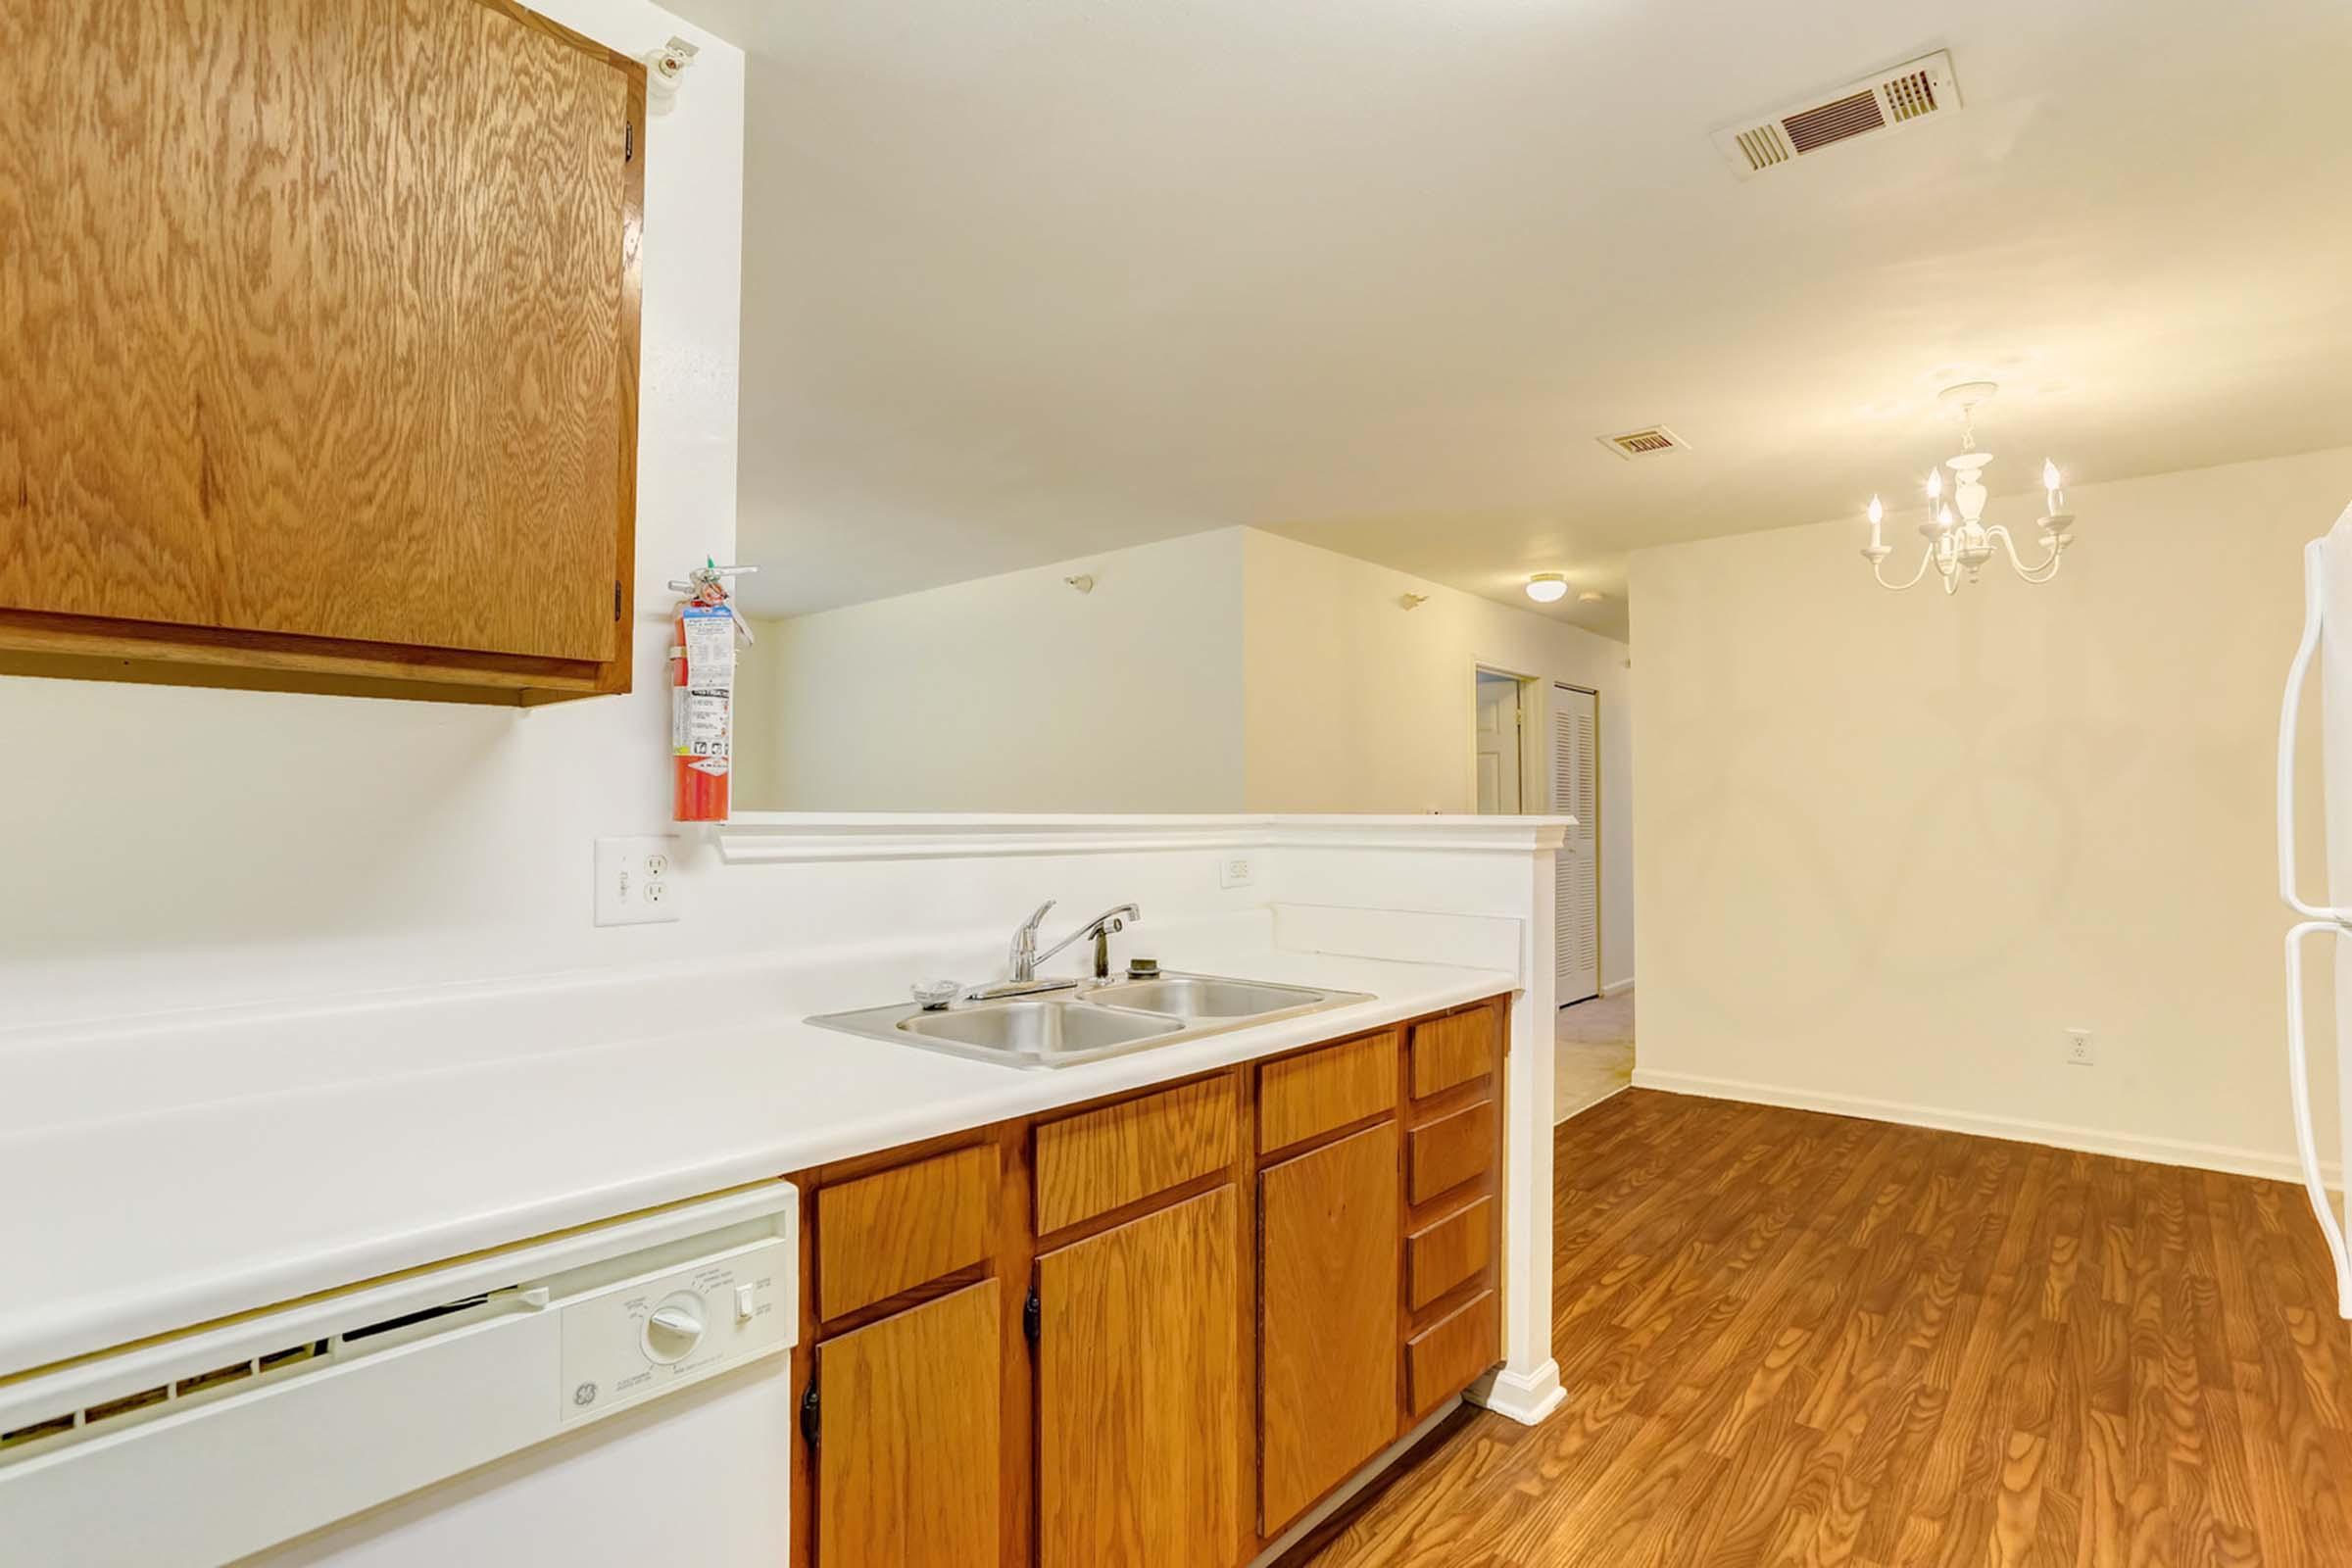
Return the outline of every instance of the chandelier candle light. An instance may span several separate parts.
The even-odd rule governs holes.
[[[1978,581],[1983,566],[1999,550],[2005,552],[2018,575],[2032,583],[2046,582],[2058,573],[2066,548],[2073,542],[2074,515],[2062,511],[2063,494],[2059,472],[2046,458],[2041,474],[2047,509],[2039,519],[2040,541],[2049,553],[2032,565],[2022,560],[2006,525],[1984,526],[1981,520],[1988,495],[1981,475],[1993,455],[1977,451],[1973,420],[1976,409],[1995,394],[1992,382],[1972,382],[1946,389],[1939,398],[1947,406],[1958,406],[1964,427],[1964,450],[1931,472],[1925,488],[1931,514],[1918,527],[1928,546],[1919,566],[1910,579],[1894,583],[1884,576],[1883,564],[1893,551],[1883,538],[1884,506],[1874,495],[1866,512],[1871,528],[1870,543],[1862,552],[1881,587],[1902,592],[1917,585],[1933,565],[1947,596],[1956,592],[1965,571],[1968,582]],[[1943,466],[1953,471],[1952,504],[1958,507],[1958,517],[1944,501]]]

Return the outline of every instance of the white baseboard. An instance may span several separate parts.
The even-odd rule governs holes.
[[[2293,1156],[2223,1146],[2142,1136],[1756,1083],[1657,1070],[1637,1065],[1632,1078],[1635,1087],[1718,1099],[1839,1114],[1919,1127],[2037,1144],[2067,1150],[2302,1184],[2301,1168]],[[2322,1162],[2323,1179],[2330,1189],[2341,1189],[2341,1169],[2334,1162]]]
[[[1599,994],[1602,998],[1612,997],[1633,988],[1635,983],[1635,976],[1629,975],[1622,978],[1604,982],[1601,986]]]
[[[1547,1358],[1541,1366],[1526,1374],[1515,1374],[1506,1367],[1489,1375],[1470,1390],[1466,1396],[1470,1401],[1528,1427],[1540,1424],[1559,1407],[1566,1397],[1556,1361]]]

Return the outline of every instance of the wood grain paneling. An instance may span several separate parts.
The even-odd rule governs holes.
[[[0,8],[0,47],[14,60],[73,61],[72,70],[0,72],[0,610],[48,613],[51,650],[77,617],[602,664],[624,651],[633,528],[638,245],[643,174],[643,68],[514,6],[475,0],[208,0],[202,5],[86,5],[77,0],[14,0]]]
[[[1408,1198],[1417,1206],[1490,1170],[1495,1155],[1496,1125],[1493,1101],[1482,1101],[1410,1131],[1408,1135]]]
[[[817,1284],[823,1318],[838,1317],[982,1261],[988,1253],[996,1216],[999,1177],[998,1150],[982,1145],[821,1189],[816,1200]]]
[[[1391,1120],[1260,1171],[1260,1530],[1272,1536],[1389,1443],[1396,1434],[1394,1359],[1397,1331],[1398,1129]],[[1385,1059],[1393,1082],[1394,1053]]]
[[[2352,1360],[2325,1243],[2295,1186],[1953,1134],[1634,1089],[1562,1124],[1555,1137],[1553,1348],[1570,1402],[1536,1430],[1480,1412],[1327,1543],[1293,1560],[1329,1568],[1449,1564],[1801,1564],[2255,1565],[2313,1568],[2352,1562]]]
[[[1241,1458],[1244,1448],[1241,1282],[1243,1230],[1238,1189],[1229,1184],[1042,1256],[1036,1261],[1042,1325],[1037,1349],[1037,1561],[1041,1568],[1102,1568],[1110,1564],[1225,1564],[1245,1560]]]
[[[968,1568],[997,1560],[1000,1547],[1001,1283],[992,1279],[825,1342],[814,1352],[824,1424],[815,1452],[815,1561],[818,1568]]]
[[[1396,1098],[1396,1034],[1390,1032],[1342,1043],[1269,1062],[1260,1069],[1258,1100],[1258,1149],[1261,1153],[1276,1151],[1393,1108]]]
[[[1452,1087],[1488,1075],[1493,1069],[1498,1042],[1499,1016],[1496,1008],[1482,1006],[1415,1024],[1411,1031],[1412,1096],[1423,1100]]]
[[[1405,1347],[1407,1389],[1410,1416],[1417,1418],[1454,1395],[1501,1360],[1498,1296],[1492,1290],[1479,1294],[1411,1339]]]
[[[1407,1306],[1416,1312],[1456,1287],[1478,1276],[1487,1267],[1494,1247],[1492,1198],[1481,1198],[1449,1215],[1411,1234],[1406,1240]]]
[[[1232,1166],[1242,1152],[1242,1130],[1235,1083],[1229,1075],[1221,1075],[1037,1126],[1035,1137],[1036,1228],[1042,1236]]]

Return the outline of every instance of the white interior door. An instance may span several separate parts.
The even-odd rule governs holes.
[[[1515,678],[1482,671],[1477,673],[1476,770],[1477,812],[1481,814],[1518,814],[1521,810],[1521,731],[1519,682]]]
[[[1556,685],[1552,691],[1553,759],[1553,811],[1574,816],[1577,825],[1568,835],[1557,862],[1555,932],[1555,1001],[1563,1006],[1600,994],[1597,917],[1597,697],[1593,692]]]

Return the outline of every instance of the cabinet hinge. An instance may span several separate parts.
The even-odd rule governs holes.
[[[819,1386],[812,1376],[800,1406],[799,1421],[801,1434],[806,1444],[812,1448],[818,1446],[820,1428],[820,1408]]]
[[[1042,1302],[1036,1291],[1032,1289],[1025,1299],[1022,1320],[1024,1337],[1033,1347],[1039,1343],[1042,1335]]]
[[[616,623],[621,620],[623,613],[623,585],[617,578],[613,585],[613,618]]]
[[[624,124],[624,163],[634,161],[634,125],[633,121],[626,121]]]

